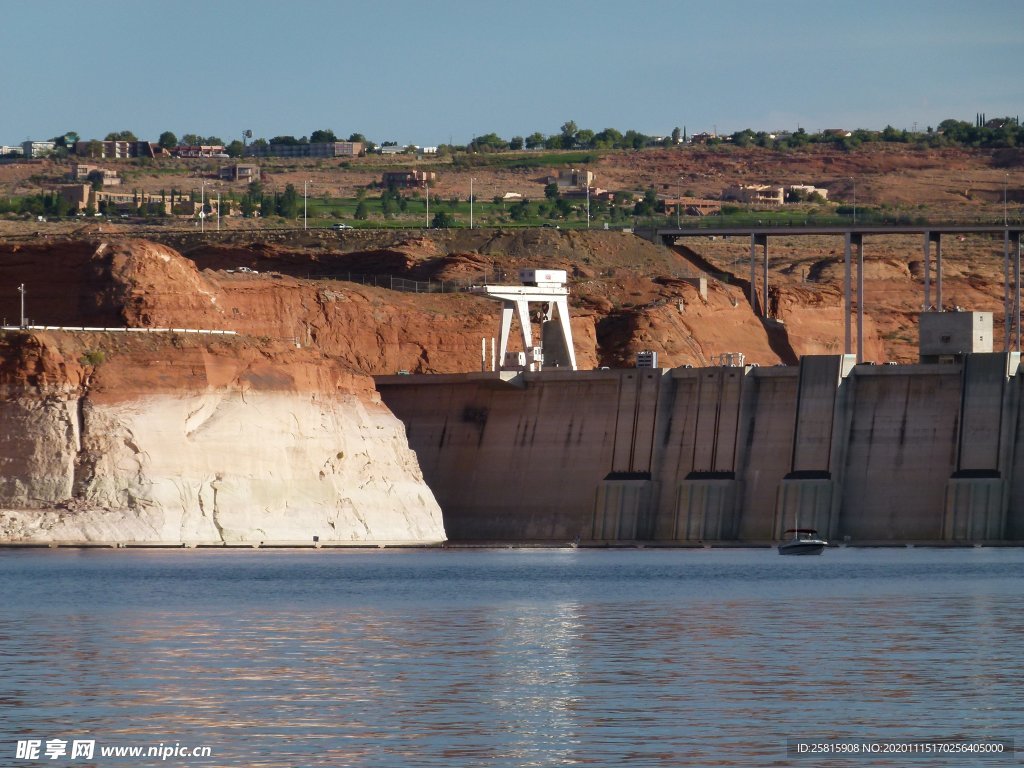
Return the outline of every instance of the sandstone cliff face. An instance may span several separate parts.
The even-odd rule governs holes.
[[[134,339],[125,334],[7,333],[0,343],[0,540],[9,542],[212,543],[314,543],[403,542],[435,542],[445,539],[440,509],[423,479],[400,422],[378,400],[371,381],[317,355],[280,346],[257,349],[239,338],[211,343],[178,335],[154,334]]]

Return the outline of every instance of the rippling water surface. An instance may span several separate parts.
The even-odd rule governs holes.
[[[787,754],[787,739],[1014,739],[1024,744],[1024,551],[1017,549],[850,549],[831,550],[815,558],[780,558],[773,550],[191,551],[73,550],[0,552],[0,765],[33,765],[14,758],[17,739],[89,738],[99,745],[209,745],[210,759],[40,760],[49,765],[397,766],[728,765],[966,765],[971,760],[929,757],[816,759]],[[1020,765],[1016,757],[974,761],[986,765]]]

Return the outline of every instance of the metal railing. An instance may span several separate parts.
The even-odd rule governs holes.
[[[471,277],[442,280],[419,280],[401,277],[389,274],[362,274],[347,272],[343,273],[321,274],[307,273],[306,278],[310,280],[336,280],[384,288],[391,290],[418,293],[452,293],[465,292],[472,286],[500,282],[508,279],[508,274],[500,270],[487,270]]]

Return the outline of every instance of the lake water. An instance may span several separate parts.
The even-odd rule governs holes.
[[[0,550],[0,765],[363,766],[708,766],[1021,765],[1018,756],[916,755],[801,756],[791,738],[820,742],[911,740],[1018,741],[1024,749],[1024,549],[868,549],[840,548],[812,558],[781,558],[772,550],[311,550]],[[94,758],[17,759],[18,741],[94,740]],[[99,758],[101,746],[210,746],[211,757]]]

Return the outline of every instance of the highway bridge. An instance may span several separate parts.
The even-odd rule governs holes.
[[[865,224],[721,226],[708,225],[704,222],[698,227],[636,229],[635,233],[652,241],[671,245],[688,238],[726,237],[750,238],[750,305],[758,312],[758,260],[762,267],[760,306],[761,316],[767,318],[769,241],[772,237],[827,236],[843,237],[845,243],[844,266],[845,354],[854,354],[852,326],[853,286],[853,255],[855,251],[857,266],[856,297],[857,332],[856,337],[857,362],[863,362],[863,312],[865,304],[863,271],[865,238],[916,235],[922,238],[924,270],[924,290],[922,309],[942,309],[942,240],[944,236],[988,235],[1003,242],[1004,265],[1004,347],[1006,351],[1021,351],[1021,238],[1024,228],[1019,222],[1001,225],[993,224]],[[932,276],[934,270],[934,302],[932,296]],[[934,268],[932,255],[934,245]]]

